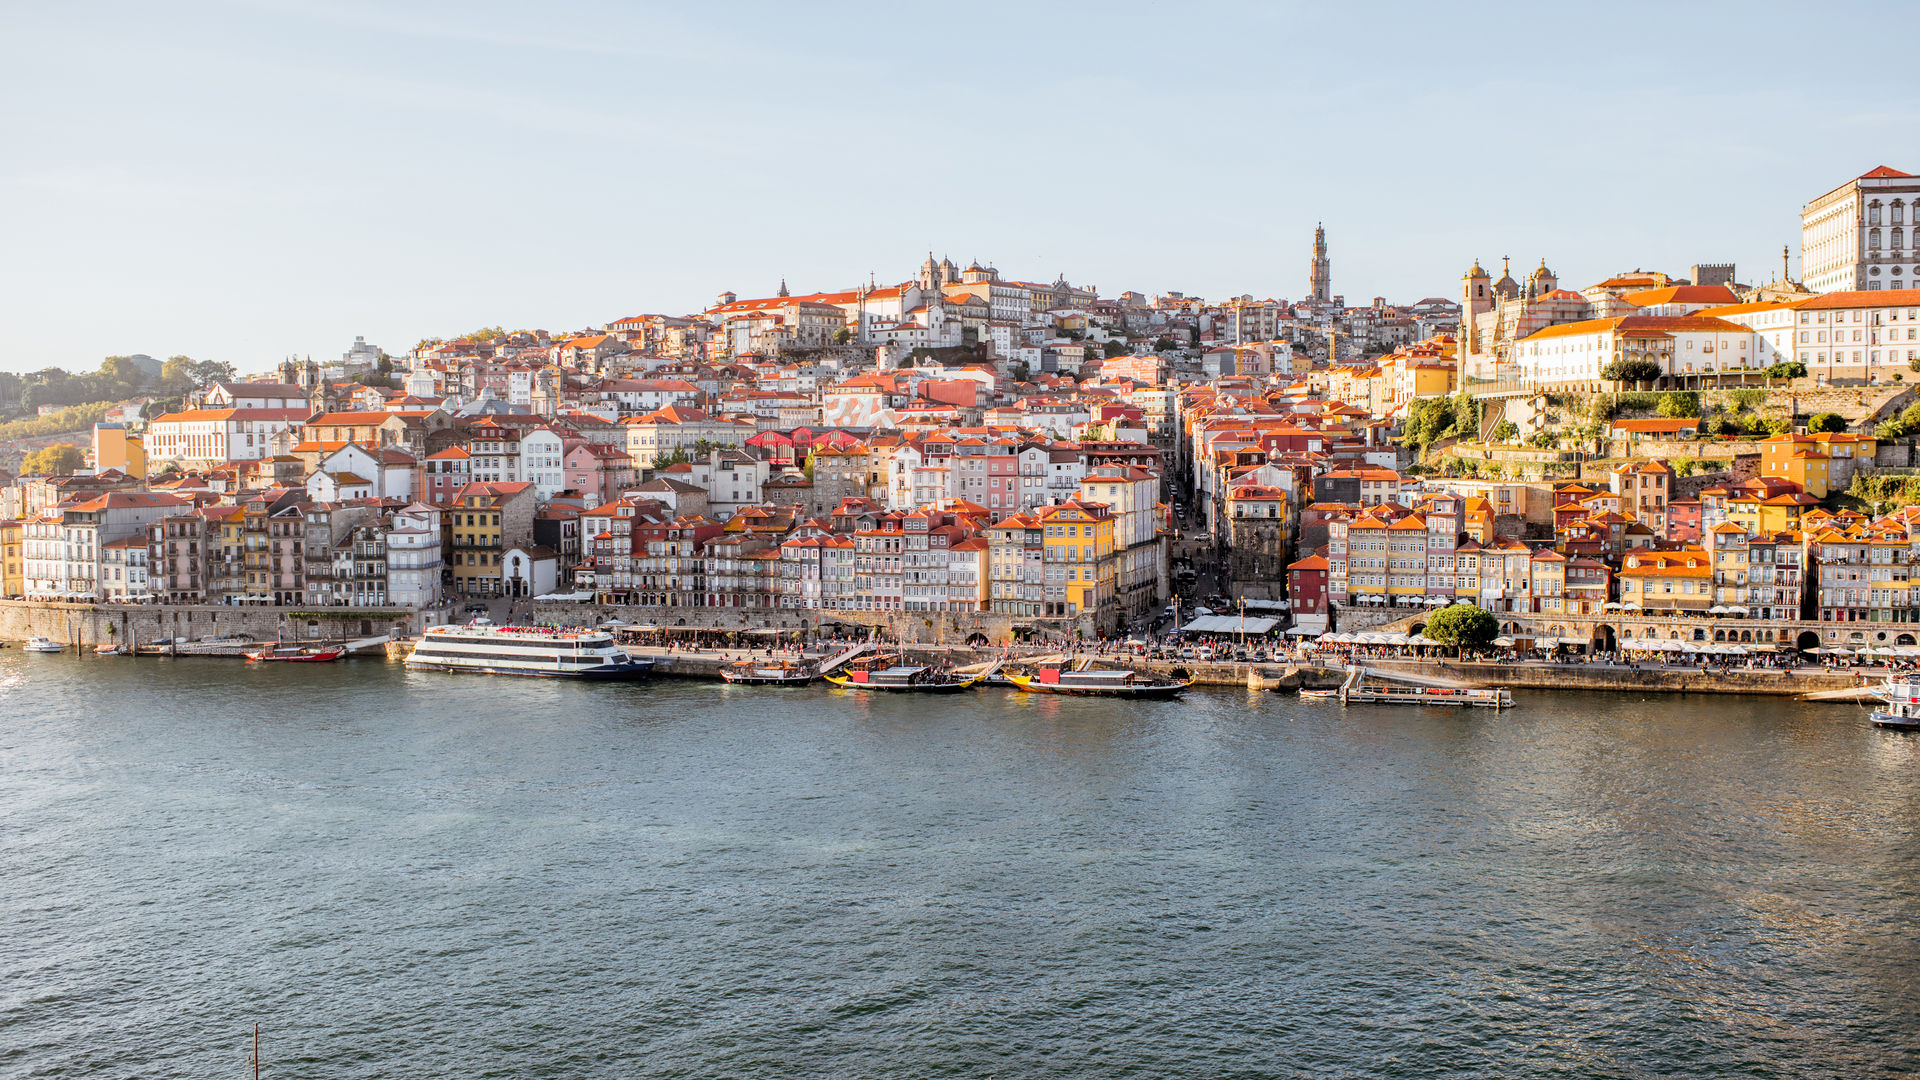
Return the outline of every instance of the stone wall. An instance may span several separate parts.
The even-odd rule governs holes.
[[[1488,663],[1365,661],[1367,668],[1386,674],[1403,673],[1410,676],[1453,680],[1479,687],[1503,686],[1518,689],[1577,690],[1620,692],[1695,693],[1795,696],[1816,691],[1847,689],[1879,681],[1848,674],[1832,673],[1807,674],[1763,669],[1703,673],[1698,669],[1610,668],[1563,665],[1508,665]]]
[[[304,609],[207,605],[136,605],[31,603],[20,600],[0,600],[0,639],[19,640],[41,635],[71,645],[88,647],[106,644],[143,644],[166,638],[186,637],[244,636],[254,640],[339,640],[381,635],[398,629],[418,632],[420,619],[412,612],[396,620],[392,608],[376,611],[352,609]]]

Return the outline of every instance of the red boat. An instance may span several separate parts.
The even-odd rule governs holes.
[[[345,654],[345,649],[338,646],[313,646],[293,644],[285,644],[274,642],[246,651],[244,655],[249,662],[298,662],[319,663],[336,661]]]

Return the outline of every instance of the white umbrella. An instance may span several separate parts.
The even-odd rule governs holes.
[[[1714,605],[1708,609],[1708,614],[1724,614],[1728,613],[1728,608],[1722,605]]]
[[[1502,636],[1494,639],[1491,643],[1497,647],[1511,647],[1514,643],[1514,639],[1510,637]]]
[[[1749,613],[1749,608],[1741,605],[1730,605],[1727,609],[1728,613],[1740,614],[1744,615]]]

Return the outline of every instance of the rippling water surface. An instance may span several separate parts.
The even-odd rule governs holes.
[[[1176,703],[1117,704],[1001,693],[918,699],[682,683],[599,687],[418,674],[371,662],[275,671],[223,661],[108,660],[0,653],[0,1076],[148,1078],[241,1075],[259,1022],[266,1077],[761,1077],[1882,1076],[1920,1068],[1919,738],[1870,730],[1853,709],[1740,699],[1535,694],[1506,715],[1311,705],[1278,694],[1200,693]]]

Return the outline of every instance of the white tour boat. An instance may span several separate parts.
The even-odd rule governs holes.
[[[1873,690],[1874,695],[1883,703],[1883,707],[1872,710],[1871,720],[1876,726],[1893,729],[1920,730],[1920,682],[1902,681],[1890,678]]]
[[[621,680],[645,677],[654,665],[652,659],[631,657],[604,631],[476,624],[429,627],[404,662],[408,669],[597,680]]]
[[[65,646],[61,643],[42,636],[32,636],[22,647],[24,651],[43,653],[59,653],[63,651]]]

